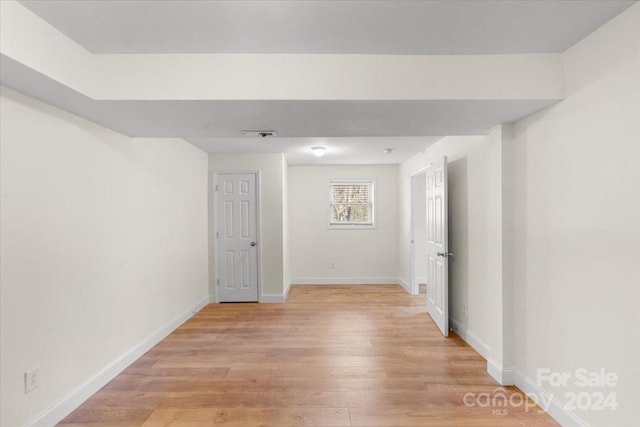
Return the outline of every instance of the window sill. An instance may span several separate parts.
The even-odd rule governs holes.
[[[329,230],[368,230],[377,229],[377,225],[375,224],[364,224],[360,225],[356,224],[330,224],[328,227]]]

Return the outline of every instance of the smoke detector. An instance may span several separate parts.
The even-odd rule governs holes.
[[[263,137],[261,138],[270,137],[274,137],[276,136],[276,132],[272,130],[242,130],[241,133],[242,136],[253,137]]]

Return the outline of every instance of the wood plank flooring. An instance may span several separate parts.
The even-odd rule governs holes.
[[[102,427],[217,426],[256,427],[320,426],[329,427],[359,426],[406,427],[445,426],[553,426],[559,425],[536,407],[525,407],[521,393],[515,388],[500,388],[486,372],[486,361],[458,337],[443,338],[426,313],[424,295],[410,296],[397,286],[293,286],[286,304],[213,304],[208,306],[142,357],[66,418],[59,426],[74,427],[87,426]],[[504,393],[515,404],[510,406],[467,406],[463,399],[476,404],[479,393]]]

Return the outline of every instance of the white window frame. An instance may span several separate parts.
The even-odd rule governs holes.
[[[364,230],[377,229],[377,187],[375,179],[337,179],[335,180],[330,180],[328,187],[328,228],[332,230]],[[333,185],[361,185],[367,183],[370,187],[369,195],[370,195],[371,212],[372,221],[365,223],[338,223],[332,222],[332,212],[333,204],[332,191]]]

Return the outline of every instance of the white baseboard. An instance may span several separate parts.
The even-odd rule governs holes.
[[[409,294],[413,294],[410,285],[400,278],[382,277],[374,277],[324,278],[314,277],[316,278],[292,278],[289,282],[289,287],[292,285],[399,285]]]
[[[514,385],[524,393],[560,424],[564,427],[590,427],[587,423],[574,413],[566,409],[563,404],[552,395],[538,385],[534,381],[519,370],[515,368],[504,368],[496,362],[489,359],[487,362],[487,372],[502,385]]]
[[[411,295],[414,295],[414,293],[413,293],[410,285],[402,279],[400,278],[397,279],[397,284],[401,286],[405,291],[407,293]]]
[[[409,285],[401,279],[393,278],[293,278],[286,283],[283,294],[278,294],[262,293],[260,300],[261,303],[285,303],[289,292],[292,285],[347,285],[362,284],[385,285],[399,285],[408,293],[410,293]]]
[[[284,297],[284,301],[286,301],[288,294],[290,290],[292,283],[290,279],[286,284],[286,286],[284,292],[283,291]]]
[[[458,335],[468,344],[487,360],[491,359],[490,358],[490,350],[489,346],[485,343],[476,335],[473,332],[469,331],[458,322],[454,319],[450,318],[449,321],[451,329]]]
[[[210,299],[208,295],[192,307],[156,331],[130,350],[97,373],[80,386],[40,415],[25,425],[29,427],[49,427],[55,425],[73,411],[136,360],[194,315],[209,303]]]
[[[515,370],[512,368],[505,368],[501,365],[495,361],[487,357],[487,371],[499,384],[504,386],[511,385],[515,385]]]
[[[270,294],[262,293],[260,301],[262,303],[285,303],[292,283],[290,279],[286,284],[282,294]]]
[[[291,285],[358,285],[362,284],[373,285],[395,285],[393,284],[404,286],[400,283],[398,278],[386,277],[315,277],[311,278],[291,278]]]
[[[263,293],[260,300],[261,303],[284,303],[286,299],[286,298],[287,297],[282,294],[265,294]]]

